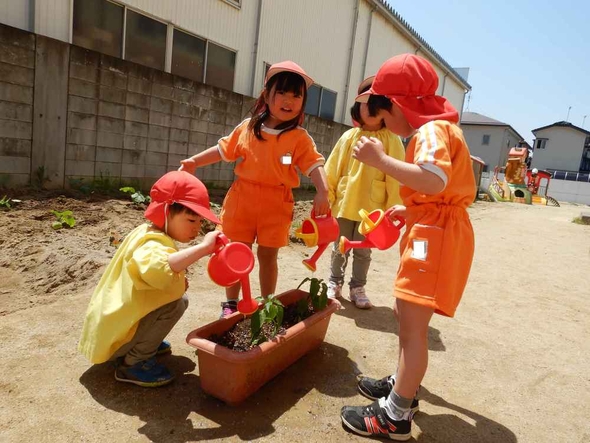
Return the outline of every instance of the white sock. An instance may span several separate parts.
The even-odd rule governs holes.
[[[379,404],[381,408],[385,410],[387,415],[392,419],[396,421],[404,420],[408,419],[411,411],[410,407],[413,399],[409,399],[399,396],[393,389],[391,393],[387,398],[383,398],[379,399]]]

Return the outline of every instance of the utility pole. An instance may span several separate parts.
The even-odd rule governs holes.
[[[568,109],[567,116],[565,121],[568,122],[569,120],[570,111],[572,107],[573,106],[569,106]]]
[[[584,128],[585,120],[587,116],[588,115],[584,115],[583,117],[582,128]]]

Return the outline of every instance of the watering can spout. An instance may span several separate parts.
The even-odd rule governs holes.
[[[367,239],[360,241],[352,241],[343,236],[341,236],[339,243],[339,250],[341,254],[345,254],[352,248],[373,248],[376,246],[372,242]]]
[[[304,259],[302,262],[307,268],[313,272],[315,272],[317,268],[316,267],[316,263],[319,258],[328,246],[328,243],[319,244],[317,249],[311,257],[307,259]]]

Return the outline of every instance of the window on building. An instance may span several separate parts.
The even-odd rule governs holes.
[[[335,92],[322,88],[321,98],[320,102],[320,106],[319,117],[330,120],[334,120],[336,101],[337,94]]]
[[[539,138],[534,140],[534,149],[545,149],[548,139],[544,138]]]
[[[229,4],[239,9],[241,8],[241,5],[242,1],[240,0],[223,0],[224,2]]]
[[[207,61],[205,82],[210,85],[230,90],[233,90],[234,77],[235,67],[236,53],[211,42],[208,42],[207,55]]]
[[[321,93],[321,87],[315,84],[308,88],[306,105],[305,109],[305,113],[317,116],[319,113],[319,109]]]
[[[125,39],[125,59],[147,66],[158,69],[164,70],[165,66],[166,46],[167,25],[163,23],[150,18],[130,10],[127,10],[127,17]]]
[[[491,136],[488,134],[484,134],[482,140],[482,145],[488,145],[490,144],[490,140]]]
[[[191,79],[199,82],[203,82],[204,72],[206,40],[202,39],[176,29],[174,31],[172,55],[172,62],[171,73],[177,75]]]
[[[116,57],[121,57],[123,36],[123,27],[124,7],[105,0],[74,0],[73,21],[73,44],[103,53]]]

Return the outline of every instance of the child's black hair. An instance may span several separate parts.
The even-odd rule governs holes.
[[[303,77],[295,73],[289,72],[280,72],[269,79],[265,87],[266,96],[272,99],[270,96],[272,88],[276,85],[275,91],[290,92],[294,94],[302,94],[303,98],[302,107],[300,113],[293,119],[282,123],[275,128],[284,132],[294,129],[299,125],[300,118],[305,109],[307,97],[307,89],[305,81]],[[247,128],[251,129],[258,140],[264,140],[262,134],[261,127],[264,122],[270,115],[268,106],[265,101],[264,93],[260,95],[251,111],[252,117]]]
[[[378,114],[379,110],[383,109],[387,111],[390,111],[392,107],[392,103],[387,97],[380,95],[370,95],[367,103],[369,115],[374,118]],[[355,102],[350,111],[352,119],[359,123],[362,127],[364,123],[361,117],[360,112],[361,103]],[[361,91],[361,93],[366,91],[371,87],[369,85]],[[386,127],[383,119],[381,123],[381,128]]]
[[[179,203],[176,203],[176,202],[169,206],[170,216],[174,216],[176,215],[184,212],[190,215],[197,217],[199,216],[198,214],[189,208]]]

